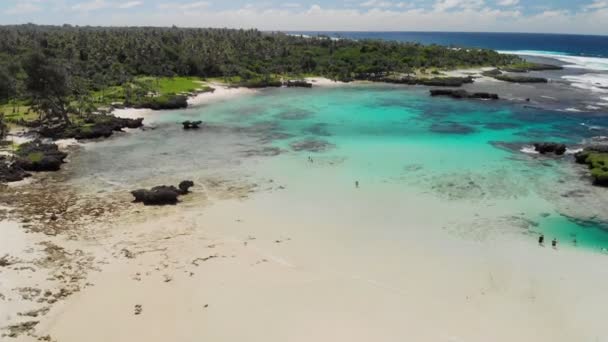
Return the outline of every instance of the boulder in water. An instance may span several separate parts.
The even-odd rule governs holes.
[[[484,92],[480,92],[470,93],[465,90],[461,89],[430,89],[430,95],[434,97],[439,96],[446,96],[451,97],[457,99],[485,99],[498,100],[499,96],[496,94]]]
[[[199,129],[201,124],[204,122],[200,121],[184,121],[183,123],[182,121],[183,128],[186,130],[195,129]]]
[[[567,149],[566,144],[548,142],[550,143],[536,143],[534,144],[535,150],[541,154],[553,153],[557,155],[564,155]]]

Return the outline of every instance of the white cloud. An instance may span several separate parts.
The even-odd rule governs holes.
[[[194,10],[198,10],[203,9],[209,7],[211,3],[204,1],[195,1],[197,2],[179,3],[174,2],[170,3],[165,3],[158,5],[158,9],[171,9],[185,11]],[[252,4],[248,4],[244,7],[249,7],[253,8],[255,6]]]
[[[478,9],[484,6],[485,3],[484,0],[437,0],[433,6],[436,11],[445,11],[455,9]]]
[[[604,0],[595,0],[594,2],[583,7],[584,10],[594,10],[608,8],[608,1]]]
[[[520,0],[501,0],[496,3],[500,6],[505,6],[503,7],[511,6],[515,6],[519,4]]]
[[[143,1],[128,1],[130,2],[123,3],[118,5],[118,8],[123,9],[127,9],[143,5]]]
[[[397,2],[378,0],[369,0],[358,4],[361,6],[359,7],[374,8],[405,8],[409,6],[407,3],[403,2]]]
[[[136,0],[125,2],[112,1],[112,2],[104,0],[93,0],[91,1],[78,3],[74,4],[71,8],[76,11],[85,12],[100,10],[105,9],[128,9],[143,5],[143,1]]]
[[[42,10],[39,0],[21,0],[16,3],[13,7],[11,7],[4,11],[4,13],[9,14],[23,14],[37,12]]]
[[[285,8],[300,8],[302,5],[299,3],[283,3],[281,6]]]
[[[72,6],[72,9],[78,11],[92,11],[101,9],[109,7],[110,4],[104,0],[95,0],[88,2],[84,2],[78,3]]]
[[[383,8],[392,7],[393,5],[393,3],[388,1],[374,0],[369,0],[360,4],[361,7],[372,7]]]

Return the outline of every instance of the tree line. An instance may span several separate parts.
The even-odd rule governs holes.
[[[520,61],[516,56],[502,55],[490,50],[478,49],[457,49],[433,45],[425,46],[421,44],[366,40],[358,41],[317,37],[307,38],[279,33],[267,33],[255,30],[137,27],[128,28],[106,27],[41,26],[30,24],[13,26],[0,26],[0,103],[17,98],[28,99],[36,109],[55,117],[69,120],[70,101],[85,99],[90,92],[131,81],[138,76],[157,76],[238,77],[244,81],[274,75],[292,75],[313,74],[338,79],[351,79],[357,75],[367,73],[409,72],[422,68],[449,68],[485,65],[505,65]]]

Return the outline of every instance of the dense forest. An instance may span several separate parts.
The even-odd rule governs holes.
[[[520,62],[517,57],[480,49],[462,49],[397,42],[340,40],[323,37],[307,38],[278,33],[266,33],[254,30],[163,28],[120,28],[57,26],[28,25],[0,26],[0,104],[16,99],[29,102],[28,106],[39,112],[69,120],[67,114],[79,99],[85,99],[92,92],[134,81],[135,77],[148,76],[162,77],[189,76],[205,78],[220,77],[244,80],[266,79],[279,76],[295,77],[312,74],[337,79],[353,79],[362,74],[395,72],[406,73],[425,68],[437,68],[444,69],[467,66],[491,65],[498,66]]]

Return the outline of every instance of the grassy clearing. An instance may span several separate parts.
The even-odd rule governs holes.
[[[107,106],[113,103],[137,102],[142,100],[143,98],[152,96],[157,98],[166,99],[172,96],[197,92],[212,91],[212,87],[207,86],[199,77],[139,77],[132,82],[128,82],[122,85],[109,87],[99,91],[94,92],[92,95],[94,103],[98,106]]]
[[[31,111],[29,106],[21,102],[17,102],[14,106],[12,103],[0,105],[0,112],[4,113],[7,123],[16,123],[22,119],[27,120],[34,120],[38,119],[38,114],[33,111]]]

